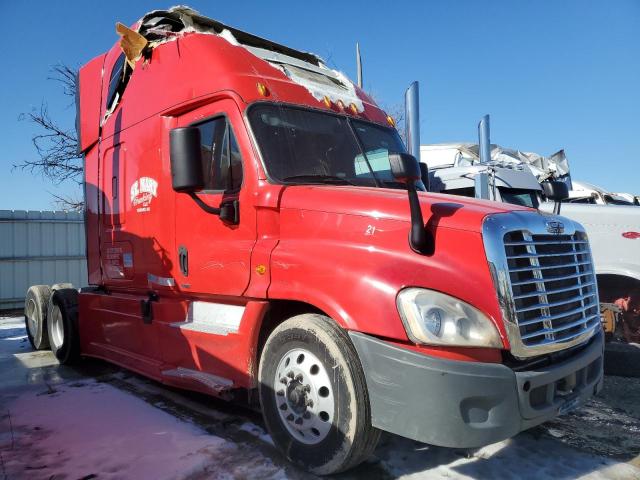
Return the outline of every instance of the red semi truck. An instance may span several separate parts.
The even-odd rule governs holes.
[[[575,407],[602,389],[603,343],[589,245],[582,226],[570,220],[518,206],[425,192],[416,158],[408,155],[391,119],[364,92],[317,57],[234,29],[183,7],[148,13],[130,29],[118,25],[122,40],[79,70],[77,129],[85,164],[86,231],[89,289],[35,286],[27,292],[25,315],[30,340],[37,349],[50,347],[63,364],[85,356],[107,360],[166,384],[231,399],[240,391],[259,399],[265,422],[275,443],[290,460],[319,475],[343,471],[360,463],[374,450],[380,429],[439,446],[471,448],[499,441]]]

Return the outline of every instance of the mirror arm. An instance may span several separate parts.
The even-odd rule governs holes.
[[[207,204],[203,201],[193,192],[188,192],[188,195],[195,201],[198,206],[206,212],[211,214],[220,215],[222,209],[218,208],[212,207]]]
[[[410,247],[417,253],[424,253],[427,251],[428,243],[428,237],[424,222],[421,208],[417,191],[415,181],[408,181],[407,186],[410,206],[411,220],[411,228],[409,238]]]
[[[554,214],[556,215],[560,215],[561,207],[562,200],[556,200],[554,206]]]

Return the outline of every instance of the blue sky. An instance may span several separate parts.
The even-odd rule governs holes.
[[[476,123],[485,112],[491,114],[492,142],[547,155],[565,147],[574,177],[614,190],[640,194],[640,154],[640,0],[590,1],[539,1],[515,0],[495,1],[451,0],[403,2],[300,2],[211,2],[195,1],[187,2],[202,13],[239,28],[324,57],[330,65],[355,78],[354,43],[359,40],[363,54],[365,86],[386,108],[401,103],[405,89],[413,79],[421,82],[421,143],[476,140]],[[116,39],[115,21],[130,24],[149,10],[170,6],[159,2],[111,0],[107,2],[3,2],[5,48],[0,95],[0,209],[51,209],[51,193],[73,193],[74,185],[54,186],[50,181],[27,173],[12,171],[11,164],[36,155],[30,141],[34,128],[17,117],[47,100],[52,117],[72,127],[76,110],[54,82],[47,80],[50,66],[62,62],[77,67],[110,47]]]

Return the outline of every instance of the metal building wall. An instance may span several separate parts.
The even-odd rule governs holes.
[[[58,211],[22,211],[0,210],[0,309],[22,308],[24,304],[24,297],[29,286],[40,284],[51,285],[55,283],[70,282],[76,287],[86,286],[87,282],[84,218],[83,213]]]

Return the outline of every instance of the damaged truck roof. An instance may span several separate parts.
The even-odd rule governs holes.
[[[310,53],[302,52],[226,25],[216,20],[201,15],[196,11],[187,6],[177,6],[166,10],[151,11],[142,17],[138,31],[143,36],[150,42],[161,42],[175,34],[189,32],[210,33],[224,36],[224,31],[229,32],[242,46],[254,47],[268,50],[301,60],[319,67],[322,62],[320,58]]]
[[[311,53],[303,52],[251,34],[201,15],[196,11],[186,6],[177,6],[166,10],[158,10],[147,13],[131,28],[120,23],[116,24],[116,31],[121,38],[119,44],[126,59],[126,65],[123,58],[117,70],[110,76],[119,75],[121,81],[108,92],[107,101],[107,108],[101,121],[103,125],[119,103],[129,78],[139,60],[143,59],[143,65],[151,60],[153,50],[159,46],[179,39],[190,33],[214,35],[227,41],[232,45],[242,47],[253,55],[285,75],[291,81],[305,88],[317,101],[334,104],[344,105],[354,113],[363,112],[365,108],[362,97],[357,94],[355,85],[342,73],[327,67],[321,58]]]

